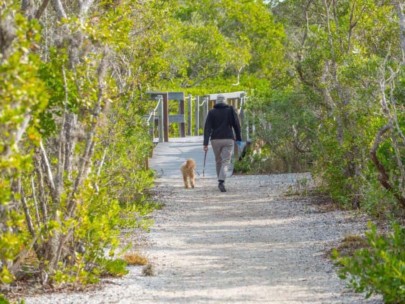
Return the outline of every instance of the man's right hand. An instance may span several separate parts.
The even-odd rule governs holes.
[[[204,145],[203,148],[203,149],[206,153],[208,150],[208,146]]]

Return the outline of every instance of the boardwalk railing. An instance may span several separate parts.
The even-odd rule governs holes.
[[[159,142],[163,142],[163,136],[164,132],[163,127],[164,127],[163,120],[164,115],[163,108],[163,96],[159,95],[156,99],[158,102],[156,106],[150,113],[147,119],[147,124],[149,129],[149,133],[154,141],[155,137],[155,124],[156,118],[158,121],[158,134]]]
[[[195,116],[195,130],[194,135],[199,136],[200,134],[200,129],[203,129],[205,121],[205,119],[208,113],[209,109],[209,101],[207,97],[202,97],[198,96],[197,98],[196,96]]]
[[[151,99],[157,101],[155,108],[146,117],[146,121],[149,128],[149,132],[154,142],[169,142],[169,123],[178,123],[179,127],[180,137],[186,137],[186,128],[188,136],[197,136],[202,135],[202,131],[208,111],[215,105],[218,94],[213,94],[202,96],[196,96],[188,95],[187,100],[187,114],[185,115],[185,100],[183,92],[150,92]],[[240,119],[242,131],[242,137],[245,141],[250,140],[250,135],[254,130],[254,126],[249,124],[249,117],[245,107],[247,98],[245,92],[233,92],[231,93],[220,93],[228,100],[228,104],[232,105],[238,113]],[[179,102],[179,114],[175,115],[169,115],[168,111],[169,107],[169,100],[175,100]],[[157,138],[156,135],[156,128],[157,130]],[[191,133],[194,129],[194,134]]]

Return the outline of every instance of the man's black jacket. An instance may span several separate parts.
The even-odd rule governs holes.
[[[228,105],[224,103],[218,103],[209,112],[206,119],[204,130],[204,146],[208,145],[209,139],[235,139],[236,136],[236,141],[241,141],[241,133],[239,120],[233,108]],[[234,129],[235,135],[233,132]]]

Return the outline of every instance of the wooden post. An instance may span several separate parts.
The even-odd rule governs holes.
[[[200,125],[199,117],[200,113],[199,112],[199,101],[200,97],[198,95],[196,98],[195,115],[195,135],[198,136],[199,134],[199,123]]]
[[[188,97],[188,105],[187,114],[188,112],[187,119],[187,135],[190,136],[193,129],[193,121],[192,117],[193,113],[193,106],[192,104],[193,102],[191,94],[189,94]]]
[[[159,119],[158,123],[159,133],[159,142],[163,142],[164,140],[164,110],[163,95],[159,95]]]
[[[203,119],[203,124],[205,124],[205,121],[208,114],[209,108],[209,98],[207,97],[204,98],[203,114],[202,121]]]
[[[169,124],[168,105],[168,93],[164,93],[163,96],[163,120],[164,138],[164,142],[168,142],[169,140]]]
[[[246,141],[249,141],[250,139],[250,135],[249,118],[247,113],[244,113],[244,120],[245,130],[246,136],[245,134]]]
[[[155,113],[153,113],[150,118],[150,121],[148,122],[149,130],[150,137],[152,138],[152,142],[154,140],[154,136],[155,122]]]
[[[191,136],[192,128],[192,112],[193,114],[192,107],[192,96],[190,93],[188,96],[188,117],[187,135],[190,136]]]
[[[183,97],[179,102],[179,114],[185,115],[185,108],[184,95],[183,93]],[[180,137],[185,137],[185,123],[184,121],[180,123],[180,127],[179,129],[180,133]]]

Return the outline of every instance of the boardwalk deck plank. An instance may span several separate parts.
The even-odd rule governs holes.
[[[152,158],[149,161],[150,168],[156,171],[158,177],[163,178],[181,178],[180,166],[186,159],[191,158],[195,160],[197,165],[197,174],[202,178],[204,161],[203,140],[203,136],[192,136],[194,137],[176,138],[172,138],[167,142],[158,143],[154,150]],[[216,178],[214,156],[210,145],[208,150],[204,175],[208,178]]]

